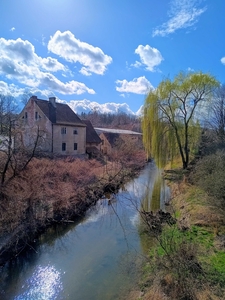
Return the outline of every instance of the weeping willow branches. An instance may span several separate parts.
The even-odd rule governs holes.
[[[201,104],[209,100],[211,96],[213,89],[217,87],[218,83],[215,78],[210,75],[201,73],[179,73],[172,82],[168,79],[161,82],[156,90],[151,90],[145,101],[143,120],[142,118],[143,140],[148,157],[153,157],[159,167],[163,167],[168,161],[172,161],[174,157],[181,156],[184,170],[188,166],[190,153],[196,150],[200,134],[200,124],[199,120],[201,115]]]

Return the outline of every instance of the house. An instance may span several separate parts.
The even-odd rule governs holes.
[[[101,156],[100,148],[101,146],[102,141],[89,120],[82,120],[86,125],[86,153],[88,154],[89,158],[96,158]]]
[[[19,126],[21,129],[22,143],[26,148],[33,147],[38,132],[40,137],[38,145],[38,149],[43,152],[56,154],[57,155],[82,155],[86,153],[86,125],[73,111],[67,104],[57,103],[55,97],[51,97],[47,100],[38,99],[37,96],[32,96],[22,111],[19,116]]]
[[[110,155],[116,147],[120,147],[122,144],[126,144],[127,146],[132,145],[132,148],[135,144],[135,147],[142,147],[142,134],[138,132],[136,132],[129,130],[116,129],[102,128],[95,128],[95,129],[102,141],[101,146],[100,144],[100,149],[103,154]]]

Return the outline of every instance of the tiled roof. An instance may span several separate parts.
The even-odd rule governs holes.
[[[85,125],[81,120],[73,111],[67,104],[57,103],[55,103],[57,107],[55,107],[48,101],[40,99],[36,99],[34,100],[39,107],[50,121],[55,124],[76,125],[81,126],[85,126]]]
[[[86,129],[86,143],[99,143],[97,144],[101,143],[101,139],[100,138],[93,127],[90,121],[88,120],[82,120],[86,125],[87,126]]]

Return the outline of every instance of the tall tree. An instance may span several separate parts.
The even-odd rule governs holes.
[[[184,73],[180,72],[172,81],[169,79],[163,80],[155,90],[151,90],[145,101],[144,108],[144,113],[142,122],[143,136],[143,140],[148,156],[152,156],[156,161],[159,167],[163,166],[174,157],[179,155],[182,160],[183,168],[186,169],[189,163],[190,157],[190,151],[196,148],[196,144],[200,133],[200,121],[202,104],[211,99],[212,93],[219,83],[213,76],[201,72],[191,73]]]
[[[209,121],[211,130],[212,128],[216,133],[217,137],[218,137],[220,142],[225,142],[225,83],[217,88],[216,90],[213,98],[213,102],[211,103],[209,111],[210,111]]]

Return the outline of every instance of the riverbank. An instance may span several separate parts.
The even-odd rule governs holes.
[[[156,235],[151,232],[146,233],[154,239],[155,245],[148,250],[147,261],[144,265],[142,275],[140,281],[140,290],[133,293],[133,297],[129,296],[129,299],[155,300],[196,299],[196,300],[221,299],[225,299],[225,220],[225,212],[223,206],[223,200],[216,199],[204,191],[194,180],[194,175],[193,170],[184,171],[180,168],[166,171],[165,176],[171,189],[171,200],[166,210],[171,213],[177,221],[176,224],[164,226],[162,233]]]
[[[38,235],[50,226],[56,223],[69,223],[84,215],[87,209],[103,196],[105,192],[113,193],[117,191],[120,186],[138,173],[143,167],[145,163],[145,157],[144,153],[140,153],[138,161],[133,164],[130,161],[128,164],[113,162],[101,163],[96,160],[82,160],[71,158],[50,160],[45,158],[39,159],[33,159],[27,168],[2,188],[1,193],[0,243],[0,266],[22,252],[32,248],[33,242]]]

